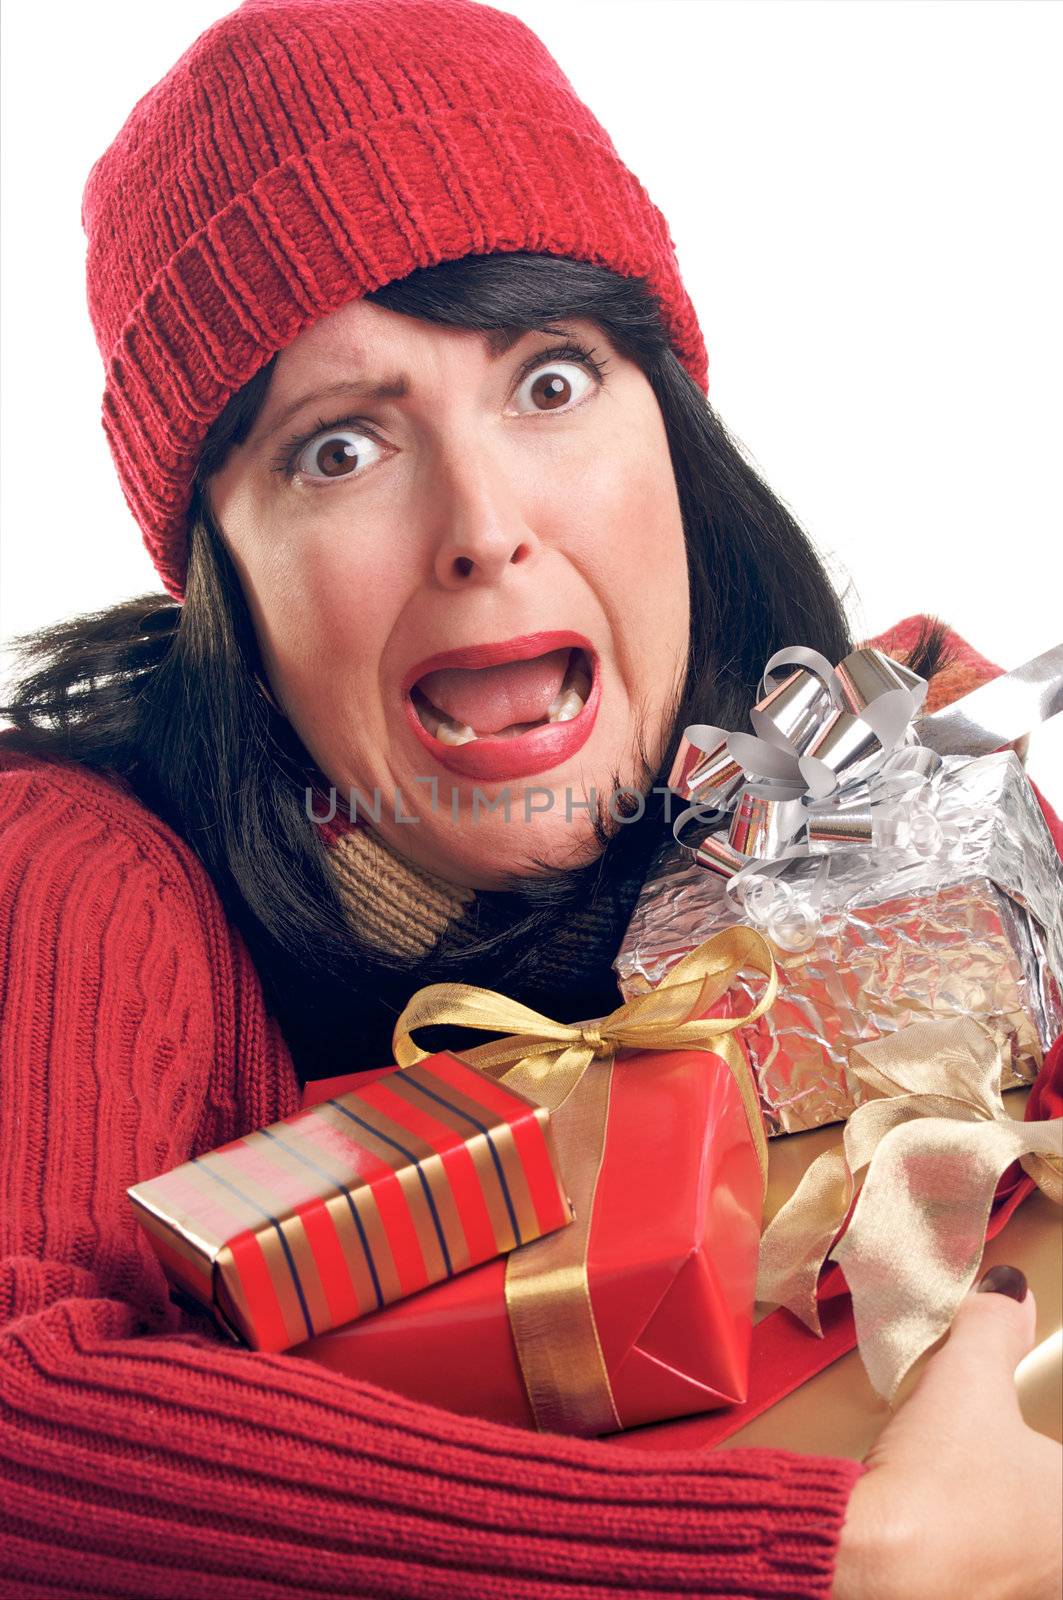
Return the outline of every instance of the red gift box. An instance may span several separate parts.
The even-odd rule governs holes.
[[[611,1071],[604,1151],[594,1197],[586,1261],[588,1289],[619,1428],[698,1412],[745,1399],[764,1177],[736,1074],[719,1054],[701,1050],[619,1050]],[[367,1317],[300,1345],[292,1353],[429,1403],[507,1423],[536,1427],[506,1306],[506,1261],[497,1259]],[[304,1103],[311,1105],[379,1075],[356,1075],[308,1083]],[[559,1364],[566,1360],[566,1328],[553,1329]],[[555,1135],[567,1111],[564,1105],[552,1111]]]
[[[547,1110],[445,1052],[400,1071],[396,1067],[347,1084],[314,1106],[130,1188],[128,1194],[172,1283],[209,1308],[233,1337],[257,1350],[279,1351],[572,1223],[572,1210],[559,1173]]]

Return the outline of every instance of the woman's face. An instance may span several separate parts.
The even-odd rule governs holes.
[[[496,888],[508,873],[579,866],[598,853],[587,802],[624,814],[612,780],[645,787],[664,755],[671,707],[685,670],[689,629],[687,564],[678,497],[660,410],[642,370],[615,351],[595,324],[582,318],[505,339],[426,323],[358,299],[308,328],[280,353],[257,424],[208,484],[209,503],[246,592],[272,692],[322,773],[400,853],[454,883]],[[562,346],[583,347],[604,370],[600,380],[578,351],[548,356]],[[641,766],[639,736],[652,768]]]

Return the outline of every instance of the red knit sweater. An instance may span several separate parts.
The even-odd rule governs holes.
[[[298,1109],[301,1094],[284,1041],[264,1005],[258,976],[197,857],[125,788],[75,766],[35,761],[0,739],[0,1385],[0,1594],[26,1597],[63,1594],[162,1597],[393,1596],[537,1600],[676,1595],[827,1597],[838,1539],[857,1463],[767,1450],[630,1454],[609,1445],[515,1430],[430,1408],[290,1356],[247,1353],[196,1329],[171,1302],[159,1264],[135,1222],[125,1187]]]

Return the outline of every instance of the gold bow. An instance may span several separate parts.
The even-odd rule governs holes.
[[[821,1331],[816,1298],[818,1274],[828,1256],[842,1267],[850,1291],[860,1352],[873,1387],[889,1402],[912,1364],[945,1333],[977,1273],[993,1196],[1002,1173],[1016,1158],[1048,1197],[1063,1204],[1063,1120],[1024,1122],[1009,1118],[1000,1094],[1006,1040],[986,1025],[967,1017],[919,1022],[850,1050],[849,1069],[876,1097],[857,1107],[846,1124],[843,1142],[818,1158],[763,1234],[756,1298],[785,1306],[818,1335]],[[834,1242],[856,1194],[857,1176],[866,1167],[866,1175],[846,1232]]]
[[[736,1081],[766,1185],[767,1149],[757,1088],[734,1034],[761,1016],[774,1001],[778,981],[771,949],[756,930],[736,926],[719,932],[682,958],[652,992],[632,998],[604,1017],[577,1024],[559,1023],[495,991],[463,984],[429,984],[411,998],[396,1022],[392,1041],[395,1062],[405,1068],[427,1056],[410,1036],[419,1027],[455,1024],[511,1035],[461,1052],[461,1059],[550,1110],[556,1148],[575,1214],[573,1223],[508,1254],[505,1281],[507,1311],[533,1415],[540,1430],[593,1435],[621,1428],[601,1348],[588,1286],[587,1255],[593,1202],[604,1148],[610,1085],[616,1051],[710,1050],[723,1058]],[[747,1014],[729,1017],[705,1017],[743,968],[760,972],[768,979],[764,994]]]

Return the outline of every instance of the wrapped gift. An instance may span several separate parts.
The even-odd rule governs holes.
[[[776,985],[771,954],[761,935],[743,928],[708,941],[673,969],[662,988],[592,1023],[561,1024],[486,990],[456,985],[433,985],[416,994],[395,1028],[395,1058],[405,1064],[421,1055],[410,1036],[417,1027],[456,1022],[510,1035],[462,1054],[464,1059],[549,1106],[561,1165],[577,1216],[573,1226],[299,1346],[293,1353],[443,1407],[513,1424],[589,1436],[731,1403],[745,1397],[766,1157],[755,1084],[736,1035],[772,1004]],[[762,974],[769,982],[747,1016],[720,1016],[738,972]],[[306,1085],[308,1103],[345,1088],[340,1079]]]
[[[889,1402],[912,1365],[945,1334],[979,1270],[987,1226],[1000,1179],[1015,1162],[1050,1201],[1063,1205],[1063,1128],[1050,1053],[1045,1064],[1050,1074],[1031,1098],[1036,1115],[1014,1120],[1003,1103],[1001,1087],[1007,1051],[1004,1032],[966,1016],[917,1022],[853,1049],[849,1066],[869,1096],[848,1118],[841,1144],[820,1154],[763,1233],[756,1298],[783,1306],[820,1335],[818,1279],[827,1258],[841,1266],[851,1298],[860,1352],[873,1387]]]
[[[686,806],[644,886],[614,965],[626,997],[650,992],[686,952],[717,931],[737,924],[759,927],[770,943],[779,971],[779,999],[743,1036],[758,1077],[770,1133],[786,1133],[843,1119],[864,1099],[864,1087],[847,1066],[852,1048],[929,1017],[965,1017],[1002,1027],[1007,1044],[1003,1088],[1033,1079],[1050,1044],[1063,1028],[1063,885],[1059,857],[1024,769],[1014,751],[995,747],[1026,732],[1061,703],[1063,646],[930,716],[918,717],[926,682],[875,648],[859,649],[834,668],[814,651],[782,650],[766,666],[763,695],[750,716],[757,736],[703,727],[687,728],[669,783]]]
[[[406,1071],[387,1069],[371,1085],[360,1085],[130,1188],[128,1193],[172,1284],[212,1310],[231,1336],[257,1350],[279,1351],[469,1269],[572,1222],[572,1209],[559,1173],[547,1110],[446,1053],[438,1053]]]

